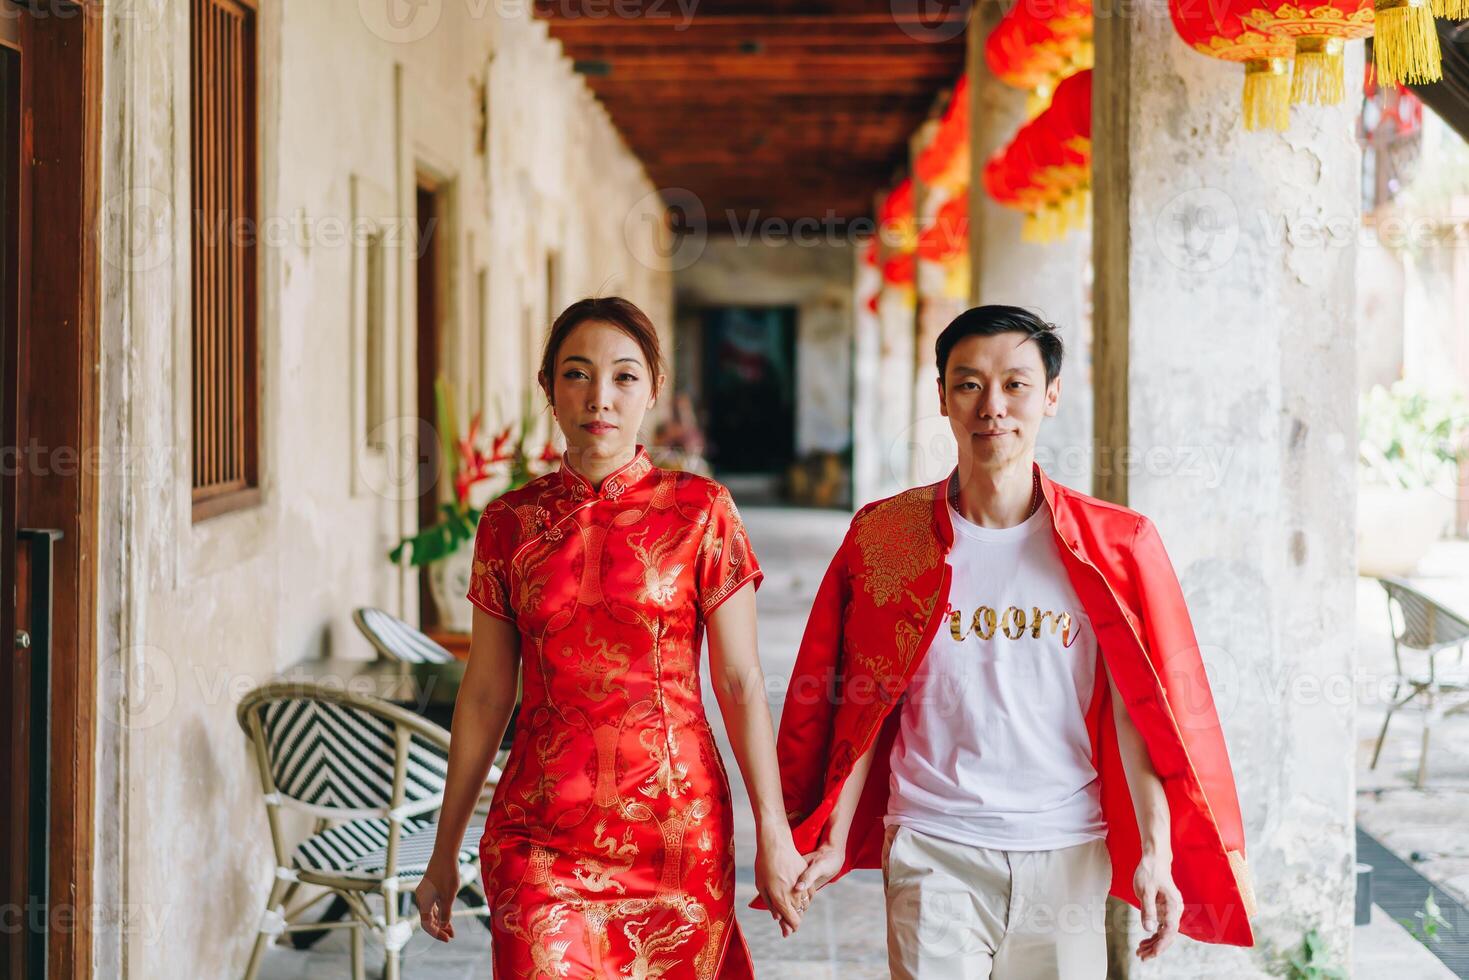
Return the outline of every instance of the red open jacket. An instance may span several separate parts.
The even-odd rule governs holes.
[[[1165,788],[1170,814],[1174,880],[1185,902],[1180,931],[1197,940],[1246,946],[1254,942],[1248,918],[1256,909],[1245,858],[1242,821],[1227,750],[1181,588],[1154,525],[1136,512],[1055,484],[1036,466],[1064,567],[1097,636],[1097,645]],[[791,679],[778,734],[784,801],[799,851],[814,850],[842,786],[857,761],[875,741],[878,747],[850,829],[844,873],[854,867],[879,867],[889,786],[889,759],[900,715],[895,708],[944,617],[951,575],[946,556],[954,540],[944,495],[952,477],[937,484],[914,488],[860,509],[818,589]],[[1107,685],[1101,682],[1088,717],[1113,869],[1112,895],[1138,906],[1131,883],[1141,851],[1136,819],[1122,765]]]

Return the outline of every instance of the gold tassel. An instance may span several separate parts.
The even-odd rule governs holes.
[[[1025,103],[1025,113],[1027,121],[1033,120],[1049,107],[1054,88],[1053,83],[1046,82],[1038,85],[1032,90],[1027,93]]]
[[[1453,20],[1462,20],[1469,19],[1469,0],[1432,0],[1432,12],[1437,17]]]
[[[1311,103],[1319,105],[1339,104],[1344,97],[1344,39],[1333,37],[1311,36],[1298,38],[1291,83],[1290,100],[1292,104]]]
[[[1041,241],[1040,232],[1040,216],[1038,211],[1031,211],[1025,213],[1022,223],[1021,238],[1023,242],[1032,243],[1037,243]]]
[[[1288,128],[1291,87],[1290,59],[1282,58],[1251,59],[1244,62],[1245,70],[1243,93],[1243,122],[1246,129],[1251,131],[1268,128],[1283,132]]]
[[[1379,80],[1386,85],[1403,81],[1424,83],[1442,79],[1441,54],[1430,0],[1374,0],[1374,59]]]

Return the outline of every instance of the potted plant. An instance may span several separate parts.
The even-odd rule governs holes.
[[[1388,389],[1377,385],[1363,397],[1359,415],[1359,488],[1357,536],[1359,575],[1385,577],[1409,574],[1452,520],[1458,467],[1465,455],[1469,429],[1469,406],[1461,394],[1438,395],[1401,380]]]
[[[549,440],[538,452],[530,448],[533,419],[528,398],[518,422],[512,422],[486,440],[480,431],[481,415],[477,412],[470,421],[467,433],[461,438],[455,421],[453,389],[442,377],[435,384],[436,411],[443,458],[452,477],[453,499],[439,505],[441,520],[403,538],[388,554],[390,562],[428,568],[430,587],[443,629],[468,633],[472,622],[472,608],[466,600],[473,560],[473,543],[480,514],[489,502],[546,472],[560,457]]]

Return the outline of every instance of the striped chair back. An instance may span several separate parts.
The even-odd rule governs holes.
[[[387,702],[312,683],[276,682],[249,692],[238,709],[239,721],[254,743],[268,802],[287,802],[321,816],[336,818],[380,816],[399,808],[423,813],[441,799],[447,773],[449,735],[443,728]]]
[[[1396,642],[1409,649],[1429,651],[1462,644],[1469,639],[1469,621],[1400,580],[1394,579],[1378,579],[1388,596],[1390,608],[1395,606],[1400,616],[1392,618]]]
[[[455,659],[452,653],[419,630],[400,619],[380,609],[372,607],[360,607],[353,612],[353,621],[381,656],[388,659],[409,663],[448,663]]]

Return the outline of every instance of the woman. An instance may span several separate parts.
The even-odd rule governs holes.
[[[443,941],[454,935],[448,909],[458,889],[456,853],[514,703],[518,669],[524,669],[518,730],[479,845],[491,921],[495,977],[733,978],[753,976],[749,954],[734,917],[734,849],[729,785],[700,697],[699,649],[707,626],[712,684],[754,808],[758,832],[756,884],[786,936],[799,925],[803,904],[791,892],[806,863],[795,849],[782,804],[772,725],[757,654],[754,592],[762,575],[728,490],[708,478],[655,468],[635,438],[664,381],[657,333],[646,316],[626,299],[582,299],[558,316],[548,337],[538,378],[568,444],[561,468],[491,502],[479,520],[469,598],[476,607],[469,663],[456,702],[446,791],[433,859],[416,893],[424,929]]]

